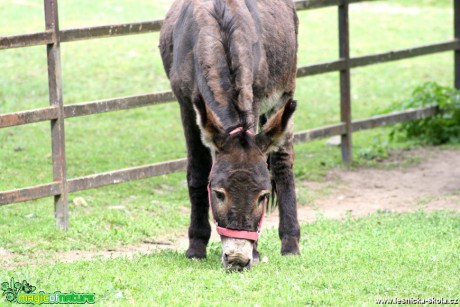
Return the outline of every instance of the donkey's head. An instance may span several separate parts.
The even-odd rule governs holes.
[[[270,175],[267,165],[267,154],[283,144],[287,135],[290,131],[290,120],[296,107],[296,101],[290,100],[268,120],[256,136],[247,127],[239,126],[225,130],[220,123],[219,118],[205,104],[201,99],[194,103],[196,109],[204,143],[209,146],[213,154],[213,165],[209,178],[208,192],[211,209],[218,231],[221,236],[223,250],[222,255],[222,261],[225,267],[238,270],[250,267],[253,261],[254,244],[257,240],[266,206],[270,195],[271,187]]]

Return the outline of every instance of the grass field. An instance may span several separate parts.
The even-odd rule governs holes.
[[[296,258],[279,257],[275,232],[267,234],[264,254],[270,254],[269,262],[243,274],[223,274],[217,259],[218,246],[211,247],[211,258],[204,262],[188,262],[181,253],[169,252],[127,260],[100,261],[27,267],[12,270],[0,269],[0,276],[27,277],[40,288],[51,290],[97,291],[100,300],[115,303],[155,300],[173,303],[191,301],[198,305],[213,305],[234,297],[244,303],[249,294],[243,285],[249,285],[255,296],[253,303],[263,305],[288,299],[303,303],[336,305],[343,299],[371,304],[376,296],[458,294],[459,285],[448,273],[458,271],[458,253],[458,217],[447,214],[379,215],[370,218],[342,223],[326,221],[304,226],[303,256]],[[70,194],[70,229],[66,234],[55,230],[52,198],[0,207],[0,248],[12,251],[35,264],[46,258],[47,253],[71,250],[93,250],[140,242],[155,237],[169,238],[186,229],[189,218],[189,208],[184,172],[150,179]],[[185,149],[177,105],[173,103],[131,110],[70,119],[65,124],[69,178],[184,157]],[[169,88],[159,57],[157,33],[62,44],[63,96],[66,104],[147,93]],[[352,56],[385,51],[447,40],[453,37],[453,13],[451,0],[396,0],[353,5],[350,12]],[[453,82],[453,54],[449,52],[352,70],[353,119],[378,114],[392,103],[408,97],[415,86],[428,81],[450,86]],[[52,182],[49,122],[0,129],[0,191]],[[0,114],[48,106],[46,55],[44,46],[0,51]],[[127,0],[107,1],[60,1],[60,28],[67,28],[163,18],[171,1],[137,1],[135,6]],[[339,78],[336,72],[298,80],[296,96],[299,106],[295,119],[297,131],[339,122]],[[336,8],[300,12],[299,65],[337,59],[338,54]],[[44,27],[42,2],[29,0],[0,1],[0,36],[39,31]],[[324,140],[297,146],[295,172],[298,179],[321,180],[328,169],[342,167],[339,148],[324,146]],[[410,143],[388,143],[387,129],[379,129],[354,134],[354,166],[376,165],[376,161],[367,159],[358,153],[377,145],[389,150],[414,145]],[[433,277],[423,287],[416,274],[428,264]],[[171,284],[185,283],[184,289],[196,291],[195,297],[172,291]],[[427,226],[442,220],[449,231],[431,233]],[[433,249],[417,251],[424,242],[443,246],[438,256]],[[225,297],[216,297],[204,291],[211,288],[227,293]],[[71,200],[83,197],[87,205],[75,205]],[[291,288],[287,275],[295,276],[298,284]],[[304,203],[310,196],[308,191],[302,193],[299,202]],[[372,244],[392,247],[388,252]],[[189,280],[190,272],[197,272],[195,280]],[[379,261],[386,261],[383,267],[378,266]],[[163,269],[170,261],[172,268]]]
[[[146,256],[137,256],[132,259],[121,258],[110,260],[81,261],[69,264],[57,263],[50,265],[23,267],[12,270],[0,270],[1,282],[12,277],[21,281],[25,279],[39,289],[49,293],[58,290],[62,292],[95,293],[97,303],[116,306],[128,305],[229,306],[297,306],[318,305],[343,306],[374,305],[377,298],[460,298],[460,280],[458,276],[460,241],[460,216],[440,212],[426,215],[423,211],[402,215],[379,213],[367,218],[346,220],[341,222],[324,220],[302,226],[301,257],[283,257],[279,255],[280,244],[275,230],[264,232],[259,246],[262,255],[269,259],[247,272],[231,274],[224,271],[219,260],[220,244],[210,245],[207,261],[188,261],[182,253],[168,251]]]

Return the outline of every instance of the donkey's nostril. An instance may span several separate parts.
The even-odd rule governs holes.
[[[249,259],[246,264],[243,268],[250,268],[251,260]]]
[[[224,261],[228,263],[228,254],[226,253],[223,254]]]

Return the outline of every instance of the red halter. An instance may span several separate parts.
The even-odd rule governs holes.
[[[210,184],[209,182],[207,187],[208,191],[208,198],[212,216],[218,233],[220,235],[233,238],[244,239],[250,240],[257,241],[262,228],[262,223],[264,218],[267,202],[267,198],[264,200],[262,216],[257,227],[257,231],[253,232],[251,231],[235,230],[222,227],[218,226],[218,224],[215,218],[212,205],[212,193]],[[239,132],[243,130],[243,128],[239,127],[230,132],[231,135]],[[246,133],[253,135],[252,131],[247,130]],[[210,169],[212,170],[214,166]]]

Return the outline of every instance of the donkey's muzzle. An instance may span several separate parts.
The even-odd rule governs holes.
[[[222,262],[225,268],[231,270],[240,271],[244,269],[249,269],[252,263],[253,242],[243,239],[227,238],[229,237],[221,236],[222,244]]]
[[[225,252],[222,257],[223,262],[226,268],[227,268],[231,270],[237,270],[239,271],[245,269],[249,269],[251,265],[251,260],[253,260],[242,253],[225,254]]]

